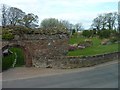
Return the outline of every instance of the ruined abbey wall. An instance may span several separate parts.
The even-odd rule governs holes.
[[[7,46],[5,45],[14,46],[18,46],[22,48],[24,52],[25,58],[25,62],[26,66],[30,67],[33,66],[43,68],[77,68],[82,67],[91,66],[102,63],[113,60],[118,60],[118,55],[119,57],[120,52],[117,52],[105,54],[93,56],[79,57],[73,56],[75,57],[66,56],[66,55],[68,51],[68,47],[69,35],[65,33],[60,33],[62,34],[57,33],[59,34],[54,34],[50,35],[46,34],[24,34],[20,36],[21,35],[15,35],[14,39],[12,40],[7,41],[5,40],[2,41],[2,47]]]
[[[32,34],[23,34],[22,36],[16,35],[15,34],[15,38],[13,40],[7,41],[3,40],[2,43],[2,47],[6,46],[4,45],[15,46],[20,46],[22,47],[24,51],[25,57],[26,66],[44,67],[49,67],[50,65],[48,63],[51,57],[53,58],[65,56],[67,54],[68,50],[68,40],[69,38],[67,34],[58,34],[50,35]],[[51,59],[54,60],[56,59]]]

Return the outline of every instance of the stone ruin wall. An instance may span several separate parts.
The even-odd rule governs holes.
[[[69,37],[68,34],[58,34],[50,35],[30,34],[23,34],[22,36],[16,35],[15,36],[14,40],[8,41],[3,41],[2,43],[3,45],[1,46],[10,45],[19,45],[23,47],[24,47],[25,61],[27,66],[32,66],[30,65],[37,67],[48,67],[51,65],[47,63],[49,62],[51,57],[54,58],[58,57],[62,57],[66,55],[68,51],[68,41]],[[55,62],[55,59],[52,59],[53,62]]]
[[[52,66],[47,62],[49,62],[51,57],[53,58],[65,56],[67,54],[68,50],[68,36],[65,34],[58,34],[54,35],[34,35],[36,36],[26,35],[24,36],[24,40],[29,41],[28,45],[26,46],[29,46],[30,53],[31,55],[29,56],[32,56],[32,62],[33,66],[38,67],[47,67]],[[53,60],[54,63],[55,61],[55,59],[51,59]]]
[[[102,55],[88,56],[84,57],[74,56],[68,56],[60,57],[50,58],[48,61],[48,65],[51,65],[52,68],[57,68],[68,69],[77,68],[84,67],[88,67],[96,65],[107,62],[112,61],[116,60],[115,61],[119,60],[119,58],[120,52],[112,52],[114,53],[100,54]]]
[[[79,57],[73,56],[75,57],[66,56],[66,55],[68,51],[68,44],[69,36],[66,34],[59,34],[49,35],[31,34],[24,34],[21,36],[16,35],[14,39],[15,40],[9,41],[4,41],[2,42],[3,46],[8,45],[18,45],[22,46],[24,50],[26,66],[31,66],[40,67],[47,68],[45,67],[54,68],[76,68],[90,66],[98,64],[109,61],[113,60],[117,60],[120,53],[120,52],[111,53],[107,54],[98,55],[94,56],[83,57]]]

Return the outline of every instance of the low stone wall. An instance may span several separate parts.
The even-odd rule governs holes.
[[[115,52],[113,53],[105,54],[93,56],[81,57],[67,57],[67,64],[62,67],[64,68],[74,68],[87,67],[99,64],[110,61],[114,60],[118,60],[118,55],[120,52]]]
[[[65,56],[62,57],[46,58],[46,60],[40,60],[42,61],[41,63],[39,59],[38,62],[35,63],[38,64],[34,66],[41,67],[56,68],[64,68],[62,69],[67,68],[74,68],[87,67],[95,65],[106,62],[114,60],[118,60],[118,54],[120,54],[120,52],[115,52],[113,53],[105,54],[93,56],[81,57],[72,57],[68,56],[64,57]]]

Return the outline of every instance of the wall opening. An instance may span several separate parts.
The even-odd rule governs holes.
[[[31,60],[29,54],[28,56],[28,51],[25,50],[25,47],[19,45],[13,44],[15,45],[7,45],[3,47],[2,48],[2,71],[5,70],[6,70],[13,67],[19,67],[24,65],[28,67],[32,66],[32,60]],[[29,60],[28,58],[29,55]],[[31,61],[29,61],[30,59]]]

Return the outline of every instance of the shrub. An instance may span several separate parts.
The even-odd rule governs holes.
[[[14,39],[14,35],[11,33],[6,33],[8,34],[3,34],[2,37],[2,39],[6,40],[10,40]]]
[[[112,37],[111,39],[110,37],[110,42],[114,43],[118,41],[118,38],[116,37]]]
[[[111,34],[111,31],[109,30],[99,30],[98,32],[98,36],[101,38],[109,38]]]
[[[15,54],[14,53],[7,56],[3,57],[2,58],[2,71],[6,70],[10,68],[11,68],[15,58]]]
[[[75,31],[76,32],[74,28],[72,31],[72,35],[74,35]]]
[[[116,37],[118,33],[116,30],[110,30],[111,32],[111,36]]]
[[[94,36],[95,34],[96,36],[97,32],[94,28],[93,33]]]
[[[7,26],[6,25],[5,29],[13,29],[12,33],[15,34],[23,35],[21,34],[26,33],[30,30],[32,29],[22,26],[17,25],[19,26],[9,26],[11,25]]]
[[[22,35],[25,33],[26,33],[30,30],[32,30],[28,28],[23,26],[14,26],[13,29],[15,34]]]
[[[89,37],[93,36],[93,31],[91,30],[84,30],[82,33],[82,35],[89,38]]]

